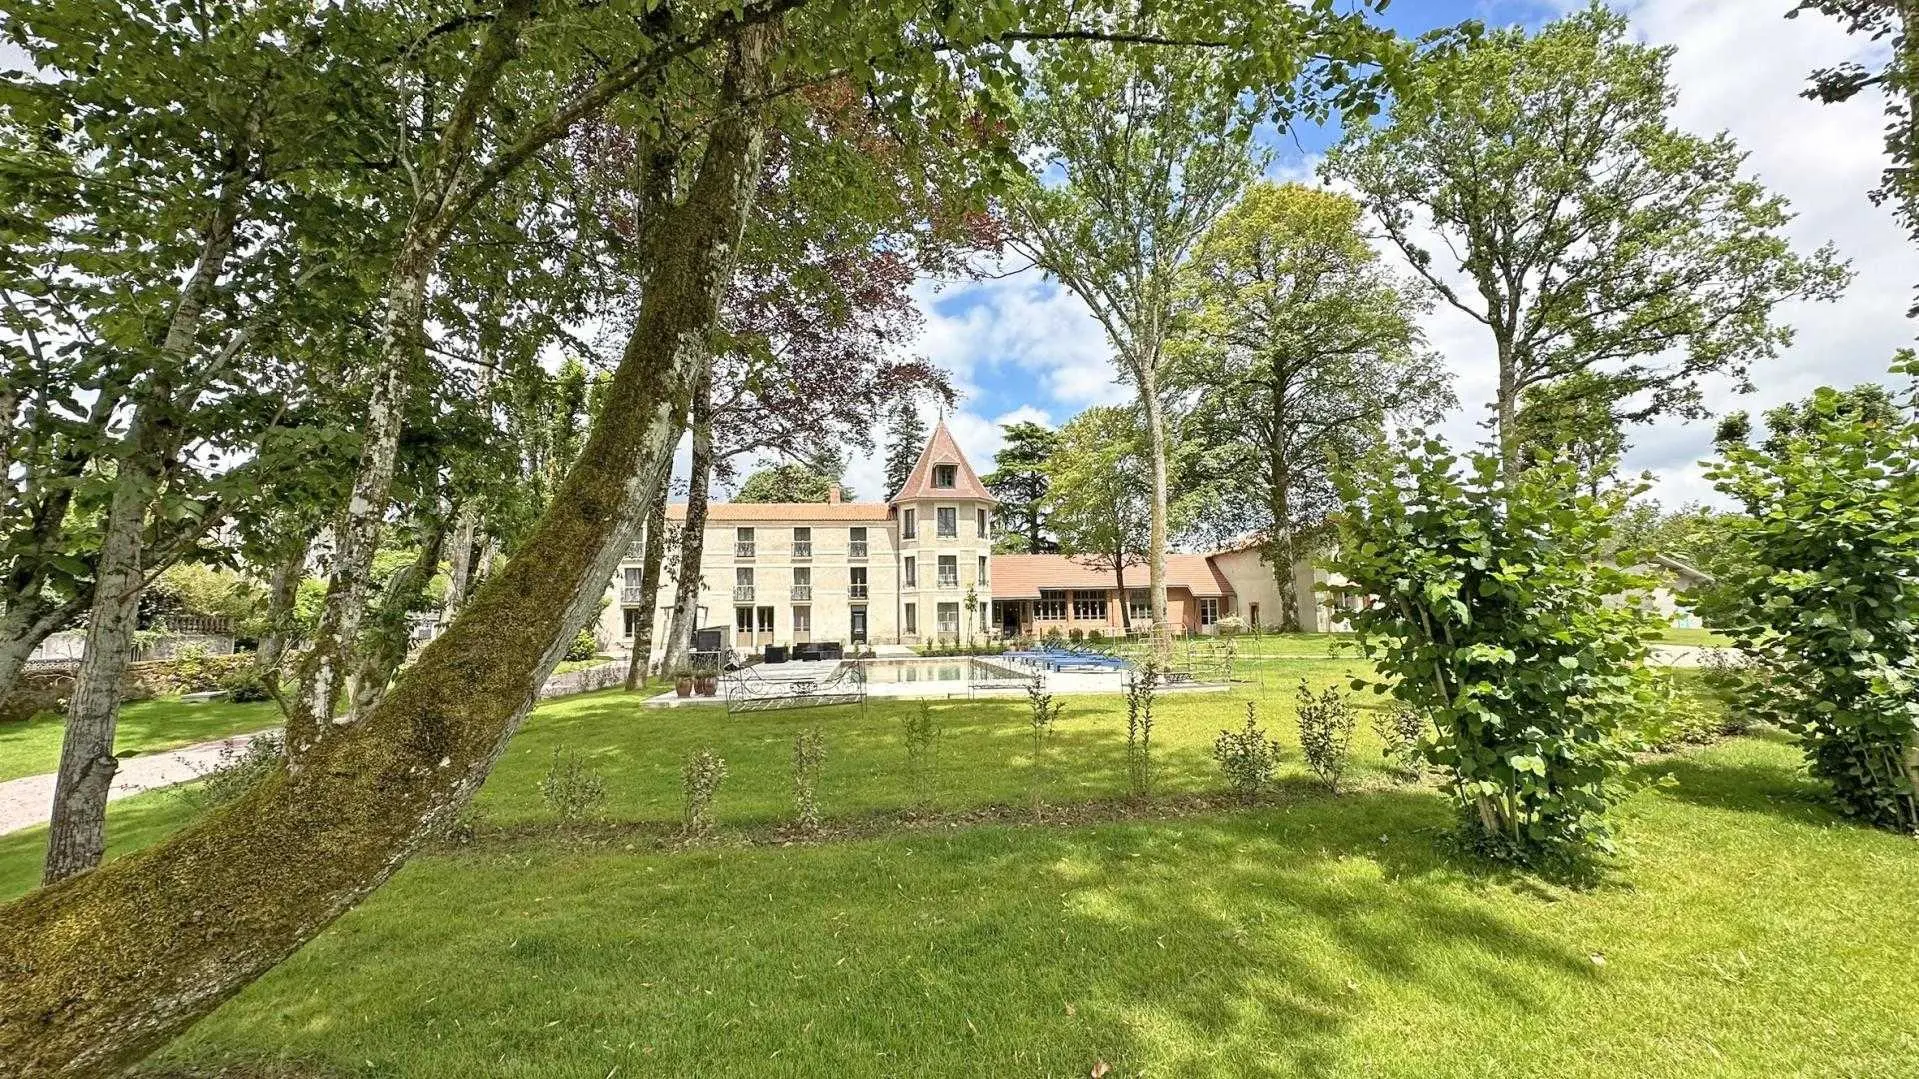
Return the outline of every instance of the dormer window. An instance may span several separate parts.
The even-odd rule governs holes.
[[[932,483],[935,488],[944,489],[952,489],[956,487],[957,477],[957,466],[953,464],[940,464],[934,466]]]

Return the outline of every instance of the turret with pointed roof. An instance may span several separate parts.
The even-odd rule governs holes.
[[[980,480],[942,419],[937,424],[902,489],[892,495],[889,504],[922,499],[972,499],[997,504],[997,500]],[[951,473],[941,471],[950,467]],[[950,477],[951,483],[942,482]]]

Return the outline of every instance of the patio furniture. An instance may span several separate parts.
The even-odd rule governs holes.
[[[761,675],[756,668],[749,667],[730,672],[726,679],[725,704],[729,714],[754,711],[771,711],[844,704],[863,704],[866,694],[866,677],[858,664],[841,663],[826,678],[770,678]]]
[[[788,647],[769,644],[764,647],[763,657],[766,664],[778,664],[788,662]]]

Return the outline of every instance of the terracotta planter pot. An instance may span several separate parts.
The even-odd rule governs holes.
[[[694,690],[694,681],[690,678],[681,678],[676,680],[675,687],[676,696],[683,698],[691,696]]]
[[[711,697],[717,695],[718,685],[718,678],[713,676],[695,678],[694,689],[698,696]]]

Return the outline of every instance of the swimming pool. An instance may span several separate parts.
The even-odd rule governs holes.
[[[973,657],[931,658],[923,657],[908,659],[869,660],[861,663],[867,682],[874,685],[889,684],[930,683],[973,684],[986,682],[1031,681],[1033,675],[1006,665]]]

